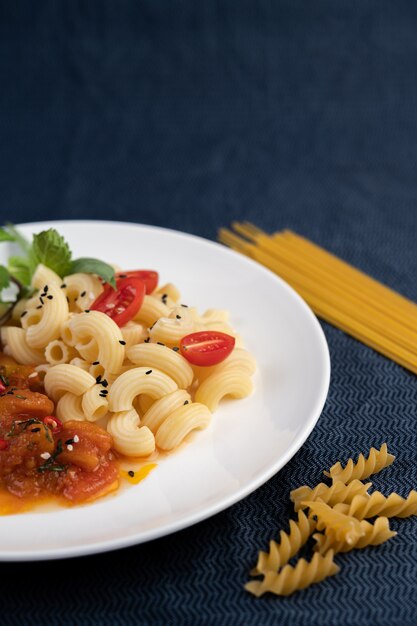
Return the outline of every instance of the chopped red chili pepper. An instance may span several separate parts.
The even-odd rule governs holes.
[[[4,392],[5,392],[6,388],[6,386],[2,383],[4,382],[0,381],[0,394]]]
[[[42,419],[42,420],[45,426],[49,428],[54,432],[52,433],[57,433],[61,431],[63,427],[61,420],[54,416],[47,416]]]
[[[0,451],[6,450],[8,447],[8,443],[5,439],[1,438],[0,439]]]

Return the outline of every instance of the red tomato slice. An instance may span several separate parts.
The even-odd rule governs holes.
[[[158,282],[159,277],[157,272],[152,270],[131,270],[127,271],[120,272],[116,274],[116,279],[121,278],[136,278],[141,280],[145,283],[146,289],[146,294],[150,294],[156,289]]]
[[[180,340],[180,352],[191,364],[199,366],[210,366],[215,365],[225,360],[233,350],[235,343],[235,338],[222,332],[212,331],[201,331],[187,335]]]
[[[103,291],[93,303],[89,309],[96,310],[104,313],[110,317],[120,327],[124,325],[134,317],[142,305],[145,294],[145,283],[137,278],[119,278],[116,282],[116,289],[113,289],[110,285],[106,285]]]

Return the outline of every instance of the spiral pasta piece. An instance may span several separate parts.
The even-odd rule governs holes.
[[[194,376],[193,369],[183,356],[177,352],[166,346],[152,343],[143,343],[131,347],[126,351],[126,355],[129,360],[136,365],[141,366],[145,366],[158,369],[172,378],[180,389],[186,389],[191,385]]]
[[[359,519],[370,518],[375,516],[396,517],[403,518],[408,517],[413,515],[417,515],[417,491],[413,490],[408,494],[407,498],[403,498],[396,493],[392,493],[387,497],[377,491],[373,492],[369,497],[364,497],[359,495],[354,497],[349,507],[345,507],[348,516],[354,516]],[[340,512],[340,505],[337,506]]]
[[[118,412],[111,416],[107,424],[107,431],[112,435],[114,448],[122,454],[132,457],[138,457],[149,456],[155,449],[155,439],[153,434],[148,427],[140,425],[140,418],[134,408],[127,411]]]
[[[378,517],[373,525],[365,520],[360,522],[364,534],[351,544],[341,541],[335,541],[333,534],[329,531],[324,534],[318,533],[312,535],[316,542],[315,550],[318,550],[321,554],[325,554],[331,548],[335,554],[339,552],[347,552],[353,549],[361,549],[367,546],[375,546],[383,543],[397,534],[396,532],[391,530],[389,526],[389,521],[387,517]]]
[[[325,528],[331,531],[336,541],[342,541],[351,544],[364,534],[359,520],[351,515],[346,515],[335,510],[323,502],[312,501],[302,503],[310,508],[310,512],[318,518],[317,525],[318,530]],[[356,496],[361,498],[364,496]]]
[[[252,392],[253,386],[250,376],[239,370],[232,369],[224,372],[215,372],[202,382],[195,394],[195,401],[206,405],[212,413],[216,410],[221,399],[226,396],[231,396],[235,398],[242,398],[248,396]]]
[[[356,495],[361,495],[366,496],[369,488],[371,487],[372,483],[363,484],[360,480],[355,479],[347,485],[342,482],[336,482],[330,486],[320,482],[316,487],[310,488],[307,486],[302,486],[290,492],[290,498],[294,505],[295,511],[298,511],[302,506],[302,502],[308,500],[313,501],[319,499],[332,507],[335,503],[345,502],[350,503]]]
[[[362,454],[360,454],[356,463],[354,463],[353,459],[349,459],[344,469],[340,462],[335,463],[328,472],[323,473],[329,477],[334,481],[340,481],[346,483],[350,482],[355,479],[364,479],[368,477],[372,474],[377,473],[394,462],[395,456],[388,453],[387,446],[385,442],[379,450],[372,447],[367,458]]]
[[[333,561],[333,551],[329,550],[324,557],[317,552],[309,563],[301,557],[294,567],[288,564],[279,572],[268,571],[265,575],[263,581],[250,581],[245,586],[246,590],[258,597],[262,596],[265,592],[269,592],[279,595],[287,596],[298,590],[304,589],[312,584],[317,583],[330,576],[337,574],[340,569]]]
[[[170,450],[178,446],[190,432],[197,429],[200,430],[206,428],[209,424],[211,420],[211,414],[206,406],[198,403],[190,403],[182,406],[172,412],[164,421],[159,428],[155,436],[155,440],[158,447],[164,450]]]
[[[109,403],[109,410],[113,412],[127,411],[133,408],[133,402],[138,395],[145,394],[157,399],[177,389],[177,385],[174,380],[162,372],[156,369],[149,369],[146,367],[138,367],[127,371],[120,375],[111,386],[108,397]]]
[[[271,540],[269,546],[269,552],[260,551],[259,554],[257,564],[250,574],[256,575],[272,571],[277,571],[290,560],[306,542],[315,527],[315,522],[312,518],[308,518],[301,509],[298,514],[298,521],[289,520],[290,529],[288,533],[283,530],[280,531],[280,543]]]
[[[151,403],[151,405],[144,414],[141,421],[142,425],[146,425],[155,435],[161,425],[169,415],[182,406],[191,402],[191,396],[187,391],[180,389],[170,393]],[[145,396],[140,396],[140,404],[142,407],[142,399],[147,397]]]

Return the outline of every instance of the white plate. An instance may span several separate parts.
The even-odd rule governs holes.
[[[174,282],[181,292],[183,302],[200,308],[224,308],[230,311],[232,322],[257,360],[258,370],[255,376],[255,391],[249,399],[224,401],[206,431],[196,433],[190,442],[162,460],[149,476],[137,485],[127,485],[115,494],[91,504],[72,508],[54,508],[0,518],[0,560],[39,560],[91,554],[136,544],[169,534],[213,515],[245,497],[265,482],[284,466],[299,449],[317,422],[327,396],[330,374],[330,361],[326,340],[317,320],[303,300],[284,282],[258,264],[216,243],[172,230],[117,222],[63,221],[29,224],[19,227],[25,235],[51,227],[57,228],[68,240],[75,256],[95,256],[129,269],[150,268],[159,270],[161,282]],[[2,243],[0,262],[5,263],[8,246]]]

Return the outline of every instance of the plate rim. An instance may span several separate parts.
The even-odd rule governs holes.
[[[201,511],[190,513],[173,522],[163,524],[155,529],[150,529],[141,532],[140,536],[119,537],[79,546],[74,546],[20,552],[3,553],[0,548],[0,562],[22,562],[64,559],[92,555],[127,548],[149,542],[195,525],[227,509],[251,494],[267,482],[283,468],[301,448],[315,427],[322,413],[329,391],[331,375],[331,362],[329,348],[324,331],[313,311],[301,296],[281,277],[259,263],[213,240],[194,234],[165,227],[120,220],[64,219],[66,220],[45,220],[15,224],[15,228],[22,227],[33,229],[46,224],[50,228],[68,225],[86,224],[107,226],[116,225],[173,234],[188,239],[192,239],[215,250],[221,249],[225,253],[266,273],[279,283],[304,310],[309,317],[315,329],[323,359],[323,375],[321,385],[314,406],[309,412],[309,418],[289,447],[276,463],[270,465],[266,470],[232,493],[223,497],[217,502],[206,507]]]

